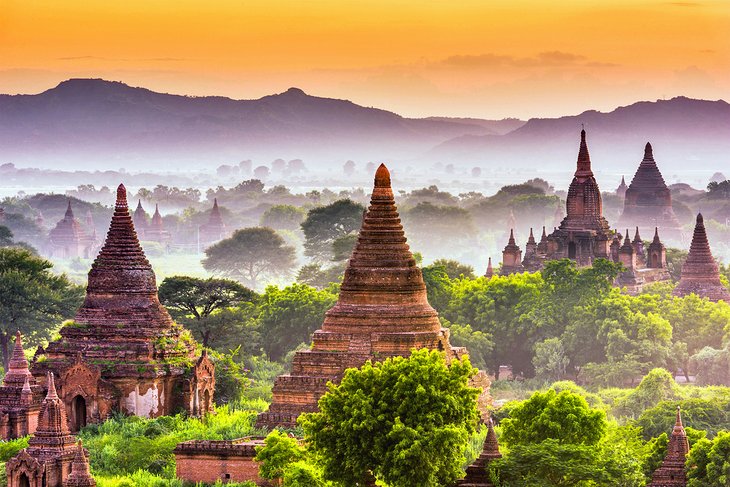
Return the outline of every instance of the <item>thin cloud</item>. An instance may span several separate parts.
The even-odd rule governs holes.
[[[665,2],[666,6],[667,5],[678,7],[698,7],[702,6],[702,4],[698,2]]]
[[[87,55],[82,56],[71,56],[55,58],[62,61],[85,60],[97,60],[110,61],[133,62],[177,62],[184,61],[187,59],[181,58],[164,57],[156,58],[113,58]]]
[[[592,67],[602,67],[609,66],[609,64],[593,62],[588,63],[586,57],[582,55],[563,51],[545,51],[539,53],[533,57],[518,57],[488,53],[477,55],[453,55],[431,64],[432,66],[443,67],[472,68],[488,68],[500,66],[507,66],[521,68],[546,67],[549,66],[576,66],[589,65]]]

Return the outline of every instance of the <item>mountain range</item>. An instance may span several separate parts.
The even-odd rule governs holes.
[[[335,163],[340,167],[344,160],[405,161],[417,164],[447,162],[495,170],[508,169],[567,171],[574,165],[580,128],[586,128],[595,170],[630,174],[642,158],[644,144],[651,140],[657,160],[664,171],[717,170],[730,164],[730,105],[724,101],[707,101],[682,97],[652,102],[640,102],[605,113],[591,110],[575,115],[553,118],[486,120],[474,118],[431,117],[423,119],[407,118],[385,110],[360,106],[349,101],[311,96],[297,88],[254,100],[237,100],[221,97],[194,97],[159,93],[113,81],[94,79],[70,79],[47,91],[32,95],[0,95],[0,162],[58,168],[62,165],[81,169],[178,170],[195,169],[248,159],[264,164],[275,158],[303,158],[309,167],[324,169]]]

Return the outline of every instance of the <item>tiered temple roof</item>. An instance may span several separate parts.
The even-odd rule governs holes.
[[[424,280],[409,248],[395,203],[388,169],[382,164],[377,170],[370,205],[364,217],[357,243],[348,264],[337,303],[327,312],[322,327],[314,333],[311,350],[297,352],[293,361],[291,373],[277,378],[273,390],[273,401],[268,412],[260,414],[258,422],[260,426],[293,426],[299,413],[317,410],[317,400],[325,393],[327,381],[339,382],[346,368],[360,366],[368,360],[382,360],[388,357],[409,355],[412,349],[425,348],[443,350],[450,356],[464,353],[463,349],[452,349],[448,340],[448,330],[442,329],[437,313],[428,302]]]
[[[533,230],[531,227],[528,240],[526,244],[524,258],[522,261],[522,265],[524,269],[530,272],[534,272],[540,270],[543,265],[543,257],[539,253],[539,246],[534,237]]]
[[[628,188],[628,186],[626,185],[624,176],[622,176],[621,181],[619,185],[616,190],[616,194],[620,199],[624,199],[626,195],[626,192]]]
[[[166,243],[170,241],[171,237],[169,232],[165,229],[162,217],[159,211],[157,203],[155,206],[155,210],[150,223],[145,230],[145,240],[153,241],[161,243]]]
[[[501,458],[502,456],[500,452],[497,438],[491,418],[487,422],[488,429],[481,454],[474,462],[466,468],[466,476],[457,483],[458,487],[493,487],[488,474],[487,468],[489,463],[494,460]]]
[[[141,199],[138,199],[138,204],[134,212],[133,217],[133,223],[136,230],[140,238],[144,238],[144,232],[146,231],[148,224],[148,216],[141,204]]]
[[[490,278],[494,275],[493,265],[492,264],[492,260],[490,256],[488,259],[488,261],[487,268],[485,273],[485,277]]]
[[[13,351],[9,363],[7,372],[0,387],[0,439],[7,440],[22,437],[33,433],[37,426],[39,412],[44,395],[43,389],[31,374],[29,370],[29,365],[24,353],[21,334],[17,332]]]
[[[730,303],[730,291],[722,285],[719,276],[719,267],[712,254],[706,232],[701,212],[697,217],[693,237],[688,256],[682,268],[680,281],[673,292],[678,296],[683,296],[693,293],[714,301],[723,300]]]
[[[64,216],[49,233],[48,246],[48,250],[51,256],[55,256],[63,258],[72,258],[81,257],[88,258],[95,239],[84,231],[79,221],[75,218],[71,204],[71,200],[69,200]]]
[[[623,213],[618,222],[623,225],[637,225],[647,232],[655,226],[661,227],[664,235],[679,236],[681,226],[673,210],[671,192],[666,184],[653,156],[653,152],[651,144],[647,142],[643,159],[638,168],[631,183],[626,191]]]
[[[685,487],[687,483],[685,468],[686,459],[689,452],[689,445],[687,436],[682,423],[681,411],[678,405],[677,409],[675,425],[671,434],[667,448],[667,453],[664,460],[659,468],[652,474],[652,480],[647,487]]]
[[[70,474],[63,487],[92,487],[97,485],[91,474],[87,456],[88,455],[83,446],[81,441],[79,439],[77,446],[76,453],[73,460]]]
[[[207,222],[199,227],[200,240],[201,242],[212,243],[220,240],[226,238],[227,234],[227,229],[222,217],[218,204],[217,198],[214,198],[214,203]]]
[[[155,274],[139,243],[127,204],[125,187],[119,185],[114,213],[105,242],[89,273],[85,300],[76,314],[75,319],[60,330],[61,338],[49,344],[46,350],[38,349],[31,372],[41,378],[47,371],[55,371],[61,381],[63,396],[70,413],[74,430],[84,425],[87,418],[98,422],[114,410],[145,416],[169,414],[181,408],[193,412],[195,390],[207,396],[206,408],[212,407],[212,364],[196,364],[195,343],[171,317],[158,298]],[[205,370],[210,369],[205,383],[198,383],[197,373]]]

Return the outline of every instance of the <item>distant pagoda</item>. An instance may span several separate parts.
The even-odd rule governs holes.
[[[184,411],[198,415],[212,408],[214,385],[214,366],[205,353],[197,359],[196,345],[188,333],[175,323],[158,299],[155,275],[139,243],[127,205],[125,187],[119,185],[115,210],[105,242],[89,273],[85,300],[72,322],[66,324],[60,331],[61,338],[49,344],[46,350],[38,349],[30,372],[41,381],[50,370],[58,376],[59,394],[67,409],[73,432],[90,422],[99,422],[115,411],[146,417],[154,417]]]
[[[38,423],[38,418],[42,401],[45,394],[43,389],[31,374],[29,370],[29,365],[24,353],[21,334],[17,332],[14,347],[7,371],[0,387],[0,439],[7,440],[23,437],[34,433]]]
[[[428,302],[424,280],[409,248],[395,203],[388,169],[382,163],[377,171],[370,205],[364,217],[357,244],[348,263],[337,303],[327,312],[322,327],[313,334],[312,350],[298,351],[294,357],[291,373],[277,378],[273,390],[273,401],[268,411],[259,415],[257,425],[267,427],[294,426],[300,413],[316,411],[319,398],[325,393],[327,381],[339,382],[347,368],[362,366],[367,360],[383,360],[389,357],[410,355],[412,349],[428,348],[446,351],[447,357],[460,356],[466,350],[450,347],[448,330],[441,327],[437,313]]]
[[[697,216],[693,237],[687,258],[682,267],[680,280],[674,291],[675,296],[685,296],[693,293],[699,296],[715,301],[721,300],[730,303],[730,291],[721,284],[719,273],[719,267],[712,254],[706,232],[702,215],[700,212]]]
[[[66,259],[81,258],[90,258],[95,248],[95,236],[91,235],[84,231],[79,221],[75,218],[70,200],[68,200],[67,208],[63,219],[61,219],[49,233],[48,243],[47,246],[50,257],[54,257]]]
[[[675,425],[671,434],[667,448],[667,453],[660,467],[653,473],[652,480],[646,487],[686,487],[687,481],[685,466],[686,460],[690,450],[687,436],[683,426],[680,407],[678,405],[677,409]]]
[[[145,233],[148,226],[149,225],[148,216],[141,204],[141,199],[138,199],[138,204],[133,214],[133,222],[134,226],[139,238],[143,240],[145,239]]]
[[[214,202],[207,222],[199,227],[199,239],[202,245],[206,246],[227,238],[228,234],[227,228],[224,222],[218,205],[217,198],[214,198]]]
[[[619,185],[616,190],[616,194],[621,201],[625,200],[626,194],[628,187],[625,182],[625,178],[626,177],[622,176],[621,181]]]
[[[513,230],[511,228],[508,243],[504,248],[502,254],[502,264],[500,272],[501,275],[506,275],[523,272],[525,270],[522,264],[522,251],[516,243]]]
[[[624,202],[624,209],[618,223],[623,226],[637,226],[646,233],[650,232],[652,228],[659,227],[665,237],[679,238],[681,234],[681,226],[672,207],[672,196],[655,161],[651,144],[647,142],[643,158],[626,192]]]
[[[163,220],[161,214],[160,214],[158,205],[156,203],[155,210],[150,223],[145,230],[145,240],[166,244],[170,242],[171,236],[169,232],[165,229]]]

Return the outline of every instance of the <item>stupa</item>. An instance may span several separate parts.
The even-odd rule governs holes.
[[[485,273],[485,277],[489,278],[493,277],[494,273],[491,256],[490,258],[489,256],[488,261],[487,268]]]
[[[50,257],[54,257],[66,259],[81,258],[90,258],[92,254],[94,245],[94,238],[84,231],[79,221],[75,218],[70,199],[64,216],[49,233],[47,248]]]
[[[513,230],[511,228],[508,243],[503,250],[502,255],[502,264],[500,272],[501,275],[506,275],[523,272],[525,270],[522,264],[522,252],[520,248],[516,243]]]
[[[489,463],[502,457],[500,452],[497,438],[491,418],[487,422],[488,429],[481,454],[473,463],[466,468],[466,476],[457,483],[457,487],[494,487],[490,479],[487,469]]]
[[[56,392],[54,377],[50,372],[47,381],[48,392],[41,406],[38,426],[33,436],[29,439],[27,448],[22,450],[7,462],[6,466],[7,482],[8,487],[65,487],[72,468],[72,464],[76,455],[77,447],[76,440],[69,430],[66,408]]]
[[[524,257],[522,261],[523,269],[529,272],[535,272],[542,269],[544,256],[539,254],[539,245],[536,241],[533,234],[533,229],[531,228],[528,240],[525,247]]]
[[[660,467],[652,474],[652,480],[646,487],[684,487],[688,484],[685,469],[685,464],[689,450],[689,444],[687,436],[683,426],[680,409],[678,405],[677,409],[675,425],[671,434],[667,448],[667,453]]]
[[[63,487],[92,487],[96,486],[96,482],[91,474],[88,459],[88,454],[83,447],[80,440],[77,445],[76,453],[71,468],[71,472],[66,481]]]
[[[207,222],[199,227],[199,236],[200,242],[206,246],[226,238],[228,234],[226,226],[224,222],[218,205],[217,198],[214,198],[214,203]]]
[[[730,303],[730,292],[720,281],[718,264],[713,257],[707,237],[702,214],[697,215],[695,228],[688,256],[682,267],[680,280],[673,293],[677,296],[685,296],[693,293],[699,296],[715,301],[721,300]]]
[[[115,209],[105,242],[89,273],[85,300],[73,320],[61,328],[59,339],[37,350],[31,369],[34,376],[41,381],[50,370],[58,376],[59,394],[71,419],[71,429],[76,431],[87,423],[101,421],[115,411],[146,417],[154,417],[184,411],[196,415],[209,411],[213,407],[214,366],[205,353],[198,355],[196,344],[188,332],[174,322],[158,298],[155,275],[139,243],[127,205],[125,187],[119,185]]]
[[[165,229],[161,214],[160,214],[158,205],[156,203],[155,210],[150,223],[145,230],[145,240],[166,244],[170,242],[171,236],[169,232]]]
[[[148,224],[148,216],[141,204],[141,199],[138,199],[138,204],[133,214],[133,222],[134,226],[139,238],[143,240],[145,239],[145,234]]]
[[[626,177],[622,176],[621,181],[619,185],[616,190],[616,194],[620,200],[624,200],[626,196],[626,194],[628,187],[625,182],[625,178]]]
[[[17,332],[13,352],[10,360],[7,372],[0,387],[0,439],[7,440],[23,437],[34,433],[37,427],[41,404],[44,396],[44,391],[29,371],[29,365],[24,353],[21,334]]]
[[[651,144],[647,142],[643,158],[626,192],[623,212],[618,223],[623,226],[637,226],[646,233],[650,232],[652,228],[659,227],[665,237],[677,238],[681,237],[681,226],[673,210],[671,192],[666,184],[653,156],[653,152]]]
[[[267,427],[294,426],[300,413],[316,411],[318,399],[325,393],[327,381],[339,382],[347,368],[360,366],[368,360],[381,360],[395,356],[408,356],[412,349],[424,348],[442,350],[451,358],[465,353],[464,349],[450,347],[448,330],[441,327],[437,313],[428,302],[424,280],[409,248],[395,203],[388,169],[382,163],[377,170],[370,205],[364,217],[357,243],[347,266],[337,302],[326,314],[322,327],[314,333],[311,349],[297,352],[293,360],[291,373],[277,377],[273,389],[273,401],[268,411],[259,415],[257,425]]]

